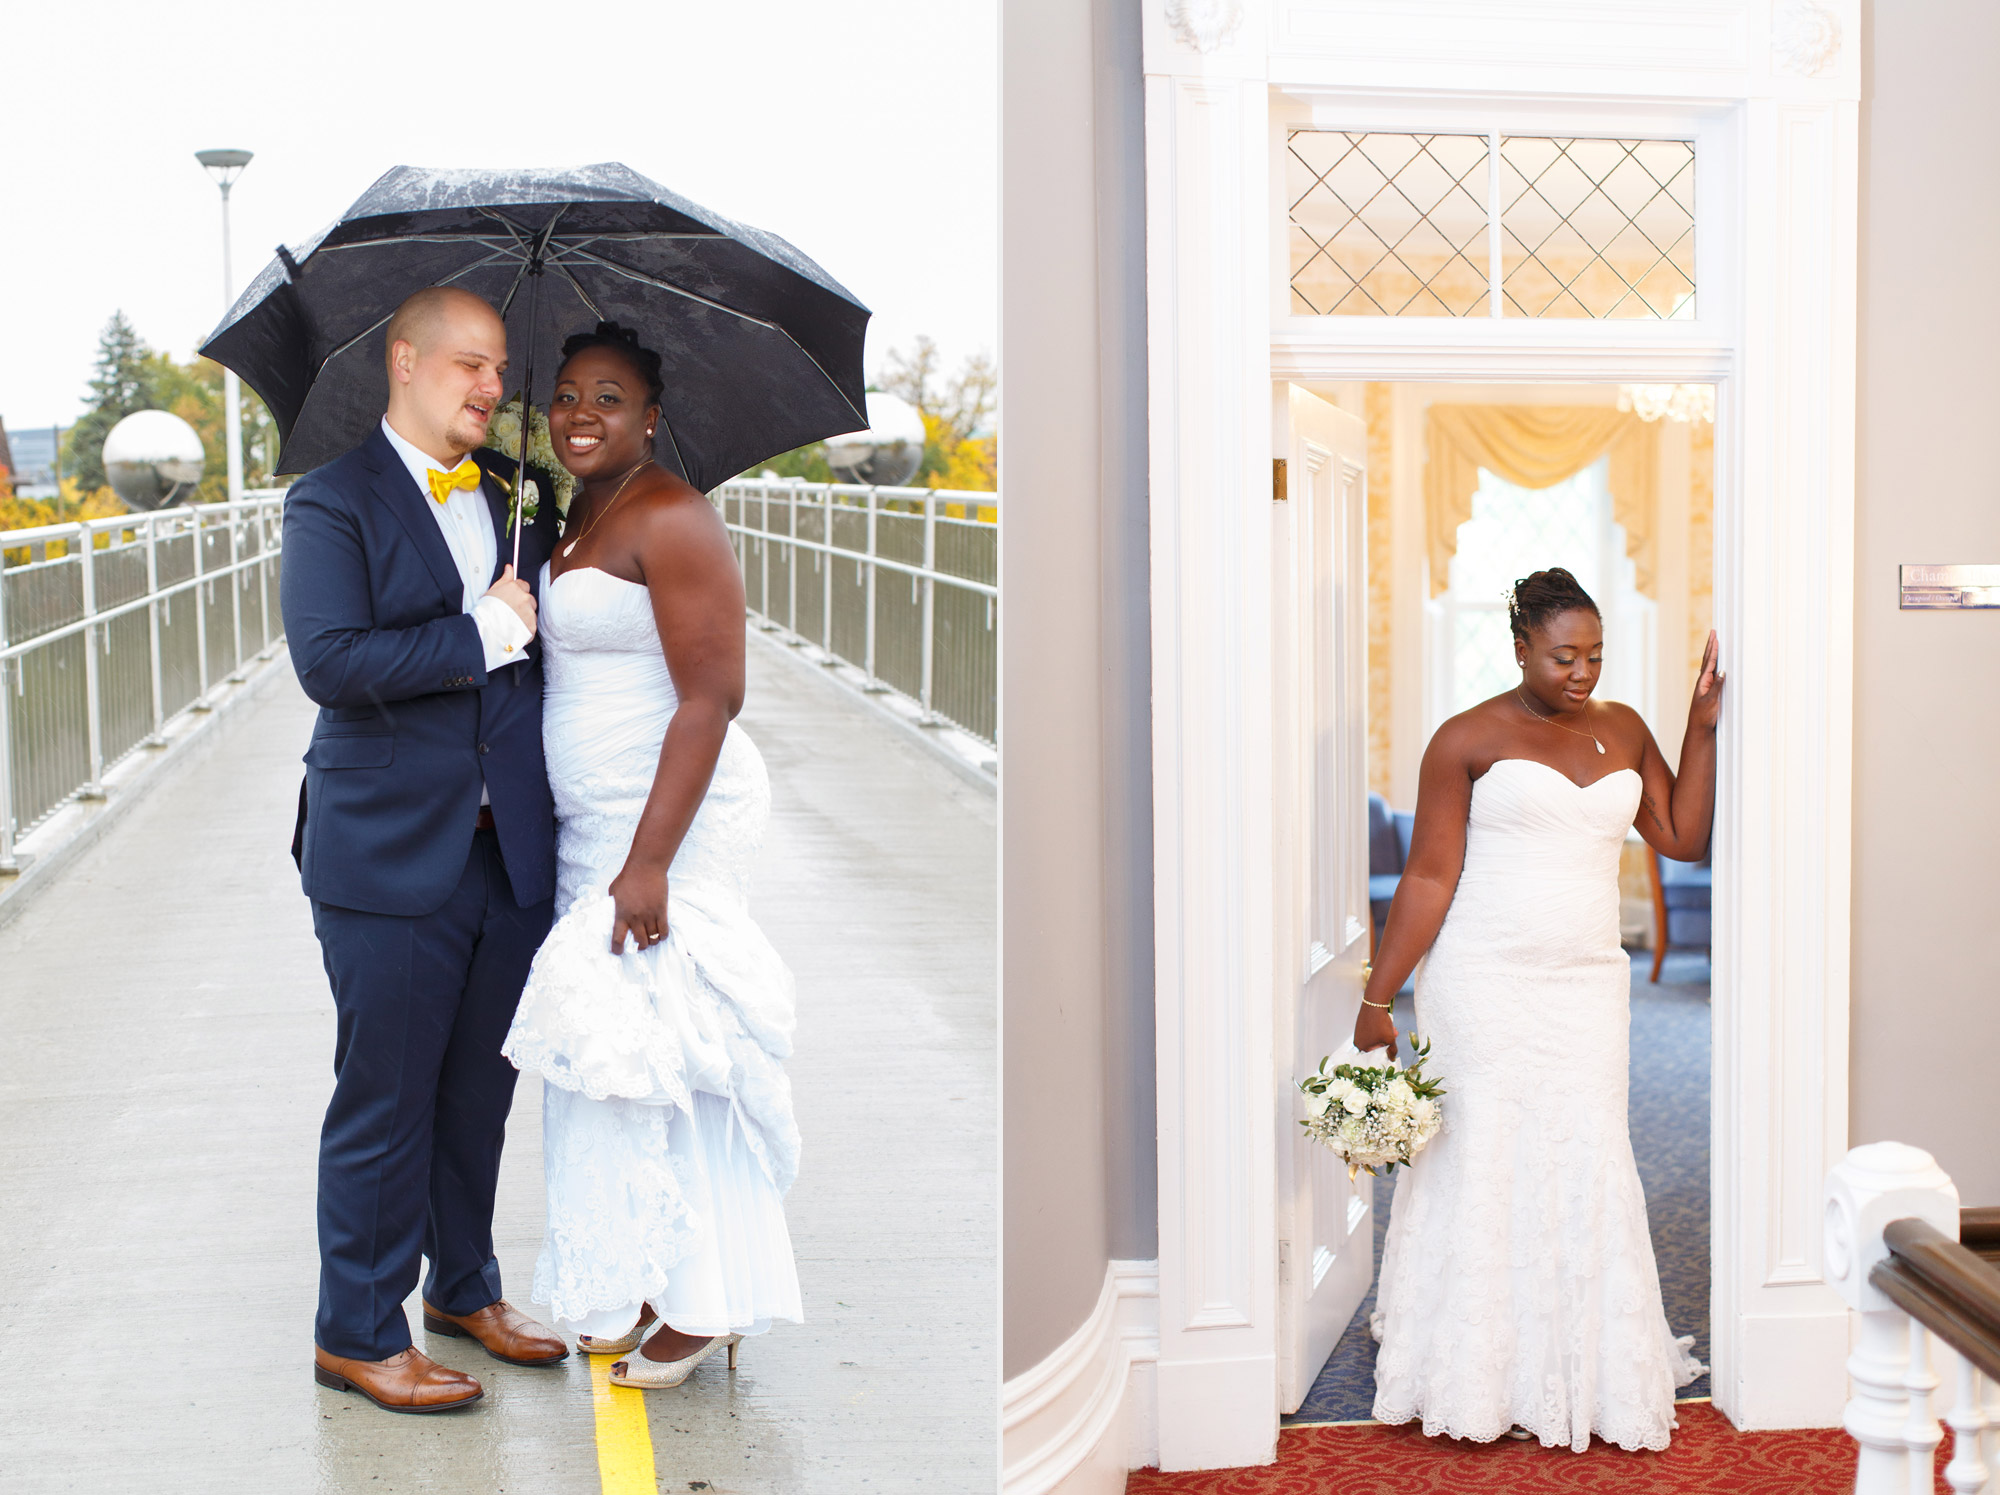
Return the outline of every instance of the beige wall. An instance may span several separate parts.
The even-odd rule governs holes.
[[[1966,1204],[2000,1204],[2000,1090],[1991,1068],[2000,1050],[2000,968],[1995,968],[2000,886],[2000,612],[1900,613],[1896,569],[1903,562],[2000,562],[2000,453],[1993,410],[2000,399],[2000,305],[1982,293],[2000,237],[2000,207],[1988,143],[2000,136],[2000,95],[1991,72],[2000,52],[2000,7],[1987,0],[1895,0],[1864,11],[1865,76],[1861,120],[1859,415],[1857,522],[1851,1121],[1853,1142],[1893,1138],[1931,1150],[1956,1180]]]
[[[1149,688],[1146,542],[1142,123],[1135,0],[1010,0],[1003,8],[1002,243],[1002,756],[1005,1374],[1012,1377],[1043,1359],[1079,1326],[1096,1303],[1109,1259],[1153,1257],[1157,1230],[1153,1105]]]

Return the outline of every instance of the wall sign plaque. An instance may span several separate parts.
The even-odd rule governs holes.
[[[1900,567],[1900,608],[1905,609],[1983,609],[2000,608],[2000,564],[1905,564]]]

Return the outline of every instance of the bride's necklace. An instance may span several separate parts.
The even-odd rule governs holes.
[[[639,471],[651,463],[652,458],[648,457],[629,470],[614,492],[612,497],[590,520],[579,535],[564,546],[561,553],[567,559],[619,500],[626,486]]]
[[[1544,716],[1536,712],[1528,704],[1525,696],[1517,686],[1517,695],[1528,714],[1538,720],[1576,735],[1583,735],[1592,740],[1597,752],[1601,755],[1605,754],[1606,750],[1602,743],[1595,737],[1594,732],[1580,732],[1555,721],[1549,716]]]

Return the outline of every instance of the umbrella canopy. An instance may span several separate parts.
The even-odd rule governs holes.
[[[299,473],[333,459],[365,438],[388,405],[383,328],[403,299],[429,285],[456,285],[488,299],[505,317],[513,381],[531,380],[530,401],[545,407],[551,395],[561,341],[606,319],[632,327],[660,357],[666,388],[654,444],[656,460],[705,492],[776,453],[867,425],[861,355],[869,311],[815,263],[781,238],[713,214],[616,162],[565,170],[481,171],[394,167],[314,241],[278,251],[200,350],[248,382],[270,409],[284,438],[278,470]]]

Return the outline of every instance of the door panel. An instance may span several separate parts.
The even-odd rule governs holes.
[[[1366,840],[1366,432],[1363,422],[1296,385],[1277,387],[1274,451],[1285,463],[1283,500],[1273,502],[1273,623],[1276,713],[1274,785],[1278,794],[1275,1027],[1279,1062],[1280,1410],[1295,1411],[1363,1298],[1372,1274],[1372,1196],[1367,1177],[1350,1183],[1344,1164],[1303,1136],[1297,1079],[1347,1042],[1357,1011],[1368,944]]]

